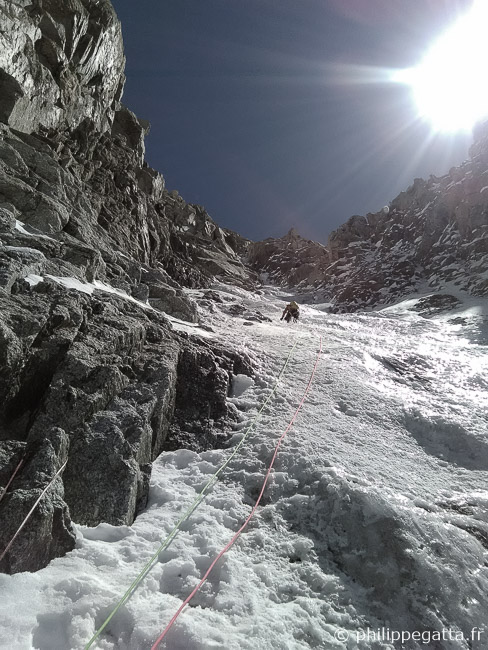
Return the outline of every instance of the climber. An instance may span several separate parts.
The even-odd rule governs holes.
[[[293,322],[298,322],[299,316],[299,308],[298,304],[294,301],[287,304],[284,310],[280,319],[281,320],[285,319],[288,324],[293,317]]]

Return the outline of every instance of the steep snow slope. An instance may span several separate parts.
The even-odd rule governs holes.
[[[324,348],[311,393],[278,454],[272,479],[253,521],[179,618],[161,645],[172,650],[353,648],[485,649],[488,641],[488,525],[487,358],[481,328],[487,305],[477,301],[458,307],[455,317],[424,318],[409,309],[416,301],[368,315],[331,315],[303,305],[300,325],[287,326],[278,320],[286,297],[271,289],[257,295],[219,284],[212,303],[197,290],[190,292],[206,312],[207,336],[230,342],[254,358],[258,370],[253,380],[237,375],[229,400],[240,413],[229,447],[235,446],[269,393],[292,345],[298,343],[275,396],[241,450],[130,599],[115,616],[93,648],[129,650],[148,649],[250,511],[261,486],[274,446],[302,397],[322,336]],[[163,453],[155,463],[148,506],[131,527],[78,527],[77,549],[35,574],[0,575],[0,647],[11,650],[62,650],[83,648],[180,516],[231,451],[219,449],[198,453],[187,449]],[[198,332],[198,327],[173,321],[173,327]],[[245,307],[244,318],[229,315],[238,305]],[[257,310],[272,321],[258,322]],[[405,643],[396,640],[403,631]]]

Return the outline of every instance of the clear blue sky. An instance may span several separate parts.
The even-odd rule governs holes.
[[[254,240],[283,235],[292,225],[304,236],[325,242],[329,233],[353,215],[379,210],[419,176],[440,175],[467,158],[470,135],[438,136],[426,146],[430,127],[415,121],[415,107],[408,88],[384,83],[351,83],[353,66],[400,68],[414,66],[437,35],[471,4],[471,0],[112,0],[123,27],[127,65],[127,80],[123,102],[140,117],[150,120],[152,128],[146,140],[148,163],[164,175],[168,189],[177,189],[186,201],[203,205],[216,222]],[[363,67],[356,75],[358,82],[366,79]]]

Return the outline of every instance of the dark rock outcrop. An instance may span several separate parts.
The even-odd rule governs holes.
[[[420,299],[409,309],[418,312],[427,318],[445,312],[449,312],[454,308],[462,304],[460,300],[454,296],[447,294],[434,294]]]
[[[130,524],[146,502],[151,463],[163,449],[187,445],[199,448],[209,443],[202,438],[210,421],[223,432],[212,444],[223,444],[226,438],[224,426],[228,419],[226,399],[233,374],[252,372],[249,361],[230,351],[210,347],[206,342],[173,333],[164,315],[124,297],[95,291],[92,295],[63,287],[49,279],[32,286],[23,281],[12,295],[0,295],[2,331],[2,375],[0,381],[0,485],[6,485],[19,460],[24,457],[24,463],[0,505],[3,526],[0,532],[0,548],[4,548],[41,491],[62,464],[68,460],[61,480],[56,481],[2,563],[0,569],[8,571],[30,570],[44,566],[49,559],[73,547],[74,539],[69,516],[79,523],[94,525],[104,521],[114,524]],[[184,422],[185,437],[178,435]]]
[[[67,459],[69,444],[68,435],[61,429],[54,426],[40,435],[32,435],[19,451],[15,460],[20,457],[23,463],[9,491],[2,501],[1,508],[2,525],[0,533],[2,553],[43,491]],[[61,478],[57,478],[31,516],[0,564],[0,570],[14,573],[19,571],[34,570],[46,565],[53,557],[62,555],[74,547],[75,537],[64,496],[63,482]],[[0,449],[7,450],[9,446],[8,442],[0,441]],[[6,467],[13,472],[15,468],[9,463]],[[11,478],[5,472],[3,480]]]
[[[199,339],[185,347],[178,360],[175,411],[167,448],[189,447],[197,450],[222,446],[228,437],[219,424],[226,421],[230,415],[226,401],[231,385],[228,379],[235,375],[244,374],[249,376],[253,374],[251,360],[246,356]]]

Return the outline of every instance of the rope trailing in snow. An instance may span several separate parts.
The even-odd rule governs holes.
[[[289,430],[290,430],[298,414],[304,403],[311,386],[322,350],[322,337],[320,337],[320,344],[319,349],[311,375],[302,398],[289,423],[279,439],[276,445],[272,459],[269,466],[258,498],[252,510],[241,527],[219,554],[215,558],[199,583],[181,605],[168,624],[151,648],[151,650],[156,650],[184,608],[191,600],[203,584],[218,561],[236,541],[242,532],[247,526],[250,520],[254,514],[260,502],[269,479],[272,468],[281,444]]]
[[[55,480],[67,464],[67,460],[65,463],[61,466],[37,499],[29,512],[6,547],[2,553],[0,557],[0,563],[8,551],[26,523],[45,494],[54,482]]]
[[[7,491],[10,485],[13,481],[18,471],[22,465],[24,461],[24,458],[21,458],[20,462],[19,462],[9,480],[7,484],[3,490],[0,496],[0,502],[1,502]]]
[[[109,615],[95,633],[84,648],[84,650],[89,650],[100,635],[117,612],[129,599],[137,587],[149,572],[156,561],[160,553],[168,547],[178,532],[182,524],[195,510],[204,498],[206,494],[216,482],[218,478],[243,445],[254,426],[261,416],[263,411],[274,395],[281,379],[288,365],[297,344],[296,340],[291,348],[276,380],[272,390],[260,408],[258,412],[246,430],[242,438],[236,446],[227,460],[221,465],[207,482],[193,502],[176,523],[171,531],[147,562]]]

